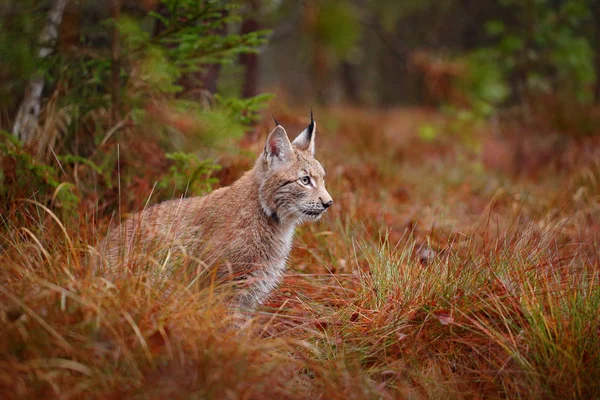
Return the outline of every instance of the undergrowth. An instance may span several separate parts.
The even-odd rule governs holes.
[[[231,317],[213,288],[192,291],[184,280],[168,282],[173,290],[163,290],[143,268],[131,268],[115,282],[92,268],[89,262],[110,218],[82,201],[67,215],[60,215],[64,206],[28,198],[13,199],[0,221],[0,393],[2,398],[243,398],[410,399],[517,398],[540,399],[599,398],[597,379],[600,374],[600,306],[599,267],[597,163],[574,166],[562,174],[547,173],[545,182],[507,177],[474,167],[478,155],[461,149],[460,144],[435,144],[419,142],[417,126],[404,135],[393,122],[379,126],[373,136],[373,117],[332,110],[325,118],[340,121],[335,130],[319,130],[319,157],[328,172],[328,186],[336,203],[320,223],[299,227],[286,279],[245,329],[231,329]],[[171,171],[182,191],[181,175],[210,173],[211,166],[181,155]],[[225,167],[214,174],[223,183],[240,173],[231,165],[248,163],[246,154],[220,160]],[[290,132],[307,121],[282,112],[278,117]],[[260,138],[246,142],[244,150],[259,153],[262,142]],[[204,192],[210,187],[197,186],[193,191]]]

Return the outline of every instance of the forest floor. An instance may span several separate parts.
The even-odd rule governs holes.
[[[600,147],[596,138],[562,140],[522,133],[535,130],[525,127],[511,137],[502,123],[457,128],[449,117],[424,109],[380,110],[338,108],[317,112],[317,156],[327,172],[327,188],[336,203],[318,223],[298,227],[285,281],[244,331],[227,330],[227,314],[210,288],[199,293],[178,282],[180,289],[163,293],[139,272],[114,283],[90,270],[85,257],[110,220],[108,216],[99,221],[82,214],[65,222],[42,204],[25,203],[19,210],[28,217],[6,216],[0,244],[0,398],[209,398],[222,399],[289,398],[356,399],[599,398],[600,394]],[[240,143],[246,152],[221,155],[220,185],[228,185],[250,166],[272,124],[267,118]],[[274,112],[291,136],[301,131],[308,122],[304,110]]]

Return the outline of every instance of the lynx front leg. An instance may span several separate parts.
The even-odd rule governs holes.
[[[270,294],[271,290],[259,284],[249,284],[248,287],[239,288],[239,293],[234,296],[232,303],[232,307],[237,309],[242,312],[253,313],[257,307],[264,303]]]
[[[244,329],[250,322],[256,309],[264,300],[268,295],[256,292],[255,287],[238,288],[238,293],[234,296],[230,304],[230,310],[233,321],[233,328],[238,329]]]
[[[233,307],[245,312],[253,313],[257,307],[263,304],[268,298],[272,292],[279,284],[282,278],[283,273],[283,269],[279,267],[277,268],[265,268],[258,272],[251,274],[240,287],[232,302]]]

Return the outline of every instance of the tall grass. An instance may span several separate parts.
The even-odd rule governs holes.
[[[439,250],[433,262],[421,266],[415,256],[416,241],[409,234],[402,245],[392,245],[387,237],[380,243],[366,240],[356,247],[365,260],[354,281],[356,293],[342,306],[332,311],[323,301],[311,305],[312,315],[328,326],[324,336],[311,337],[325,351],[322,362],[354,362],[371,379],[375,379],[394,396],[436,398],[504,397],[513,398],[594,398],[600,394],[596,382],[600,372],[599,313],[600,289],[598,282],[597,244],[563,245],[549,246],[559,234],[558,228],[539,234],[531,227],[528,231],[508,230],[488,242],[476,239],[452,243]]]
[[[389,143],[380,135],[374,143],[366,138],[367,120],[354,126],[349,119],[343,145],[337,146],[340,137],[323,135],[320,149],[336,204],[320,223],[299,228],[285,282],[243,330],[238,328],[219,291],[192,286],[186,279],[170,278],[168,288],[144,265],[132,265],[116,280],[90,267],[97,241],[105,232],[106,221],[80,213],[58,218],[53,207],[30,201],[16,201],[13,212],[0,219],[0,398],[201,398],[446,399],[495,398],[556,399],[600,397],[600,325],[599,244],[595,219],[599,211],[588,178],[585,193],[576,185],[589,175],[582,169],[556,179],[551,187],[561,188],[560,182],[571,182],[567,193],[533,182],[508,182],[485,172],[473,175],[469,162],[454,160],[451,151],[441,159],[403,159],[401,152],[419,150],[415,142]],[[452,181],[442,179],[451,164],[460,177]]]

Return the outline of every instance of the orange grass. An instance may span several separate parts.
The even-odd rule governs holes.
[[[228,314],[214,290],[190,290],[185,281],[172,281],[173,290],[164,291],[142,270],[130,272],[113,282],[89,269],[90,253],[109,221],[85,210],[64,225],[53,209],[33,201],[15,201],[14,212],[0,219],[0,398],[209,398],[222,399],[293,398],[356,399],[595,398],[600,397],[600,278],[598,222],[600,218],[599,165],[597,161],[574,163],[561,171],[541,170],[539,182],[509,177],[480,168],[479,157],[447,133],[434,143],[422,144],[417,134],[420,123],[444,118],[418,110],[388,111],[333,109],[318,115],[318,150],[335,204],[321,223],[299,227],[286,279],[245,330],[231,330]],[[248,156],[222,157],[221,183],[230,183],[248,163]],[[276,117],[290,132],[306,124],[305,119],[280,109]],[[263,138],[257,136],[243,142],[246,149],[259,151]],[[265,136],[267,122],[257,129]]]

